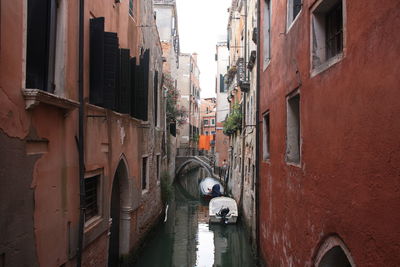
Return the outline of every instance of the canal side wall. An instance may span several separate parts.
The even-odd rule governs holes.
[[[259,135],[260,141],[259,214],[259,233],[261,257],[267,262],[267,266],[316,266],[329,248],[336,246],[344,251],[352,266],[398,266],[400,261],[399,245],[400,203],[399,193],[400,127],[398,116],[400,112],[399,98],[400,70],[400,39],[398,33],[400,2],[395,0],[371,1],[343,0],[343,54],[335,58],[336,62],[324,65],[325,69],[312,67],[312,44],[314,36],[312,30],[313,11],[322,1],[304,0],[299,15],[291,25],[286,22],[287,2],[271,0],[271,57],[263,55],[263,45],[269,40],[262,34],[269,31],[262,26],[260,30],[260,59],[268,58],[270,63],[260,66],[260,105],[258,122],[262,122]],[[287,163],[286,147],[290,126],[288,100],[297,92],[299,96],[300,159],[298,163]],[[261,1],[261,14],[269,14],[264,11],[266,1]],[[261,25],[265,25],[265,17],[261,16]],[[269,145],[269,157],[264,153]],[[269,143],[262,143],[269,139]]]
[[[161,163],[166,155],[162,148],[163,133],[165,128],[164,100],[160,85],[162,70],[162,51],[156,27],[138,27],[142,25],[154,25],[154,19],[151,1],[134,1],[133,14],[129,15],[129,0],[117,3],[113,0],[86,0],[84,8],[83,78],[84,100],[83,107],[85,115],[83,122],[84,140],[78,140],[78,80],[79,43],[78,39],[79,1],[61,1],[57,9],[57,29],[54,83],[52,87],[55,91],[48,92],[41,88],[27,88],[27,47],[32,41],[27,39],[27,30],[33,25],[27,25],[28,8],[27,1],[1,1],[0,15],[1,19],[0,59],[0,159],[0,232],[2,237],[0,243],[0,265],[9,266],[75,266],[77,257],[80,204],[78,141],[84,141],[85,184],[92,179],[95,183],[94,190],[93,217],[86,220],[84,226],[82,266],[108,266],[110,238],[118,236],[120,241],[117,245],[118,257],[127,254],[138,246],[139,242],[160,216],[162,210],[159,175],[161,170],[168,168]],[[150,49],[148,92],[148,119],[145,121],[101,107],[89,103],[90,95],[90,19],[105,17],[105,31],[118,34],[119,48],[129,48],[131,58],[140,56],[141,50]],[[111,221],[113,188],[117,181],[120,219]],[[119,224],[120,233],[111,231],[112,224]],[[46,59],[42,58],[34,62],[39,64]],[[39,5],[47,3],[43,1],[34,1]],[[146,157],[147,162],[145,171],[143,162]],[[154,82],[158,72],[158,85]],[[159,98],[155,99],[155,89]],[[142,186],[146,177],[146,187]]]

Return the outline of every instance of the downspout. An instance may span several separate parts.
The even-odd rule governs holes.
[[[84,127],[83,129],[84,121],[84,111],[85,105],[84,101],[83,78],[83,59],[84,53],[83,49],[84,39],[84,0],[79,0],[79,66],[79,76],[78,80],[79,94],[79,112],[78,141],[79,163],[79,173],[80,195],[80,211],[78,236],[77,259],[77,267],[81,266],[82,259],[83,241],[84,227],[85,205],[85,190],[84,175],[85,171],[84,160]]]
[[[241,172],[241,190],[239,204],[241,208],[241,209],[243,213],[243,205],[244,183],[244,175],[245,166],[244,168],[245,160],[245,147],[246,125],[246,94],[247,93],[243,92],[243,109],[242,132],[241,136],[242,142],[242,148],[241,155],[242,153],[241,164],[242,169]],[[244,1],[245,15],[245,29],[244,44],[243,49],[244,47],[244,81],[247,81],[247,44],[247,15],[248,17],[247,10],[247,0]]]
[[[259,162],[260,164],[259,156],[260,148],[259,150],[260,142],[260,131],[259,120],[260,98],[260,61],[261,63],[260,56],[260,38],[261,28],[260,30],[261,21],[260,23],[261,15],[260,7],[261,1],[257,0],[257,62],[256,71],[257,75],[256,80],[256,155],[255,159],[256,165],[255,189],[256,215],[256,252],[257,258],[260,258],[260,225],[259,218],[260,220],[259,209],[260,206],[259,201]]]

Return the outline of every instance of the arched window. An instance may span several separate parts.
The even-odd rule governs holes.
[[[339,237],[335,236],[330,236],[332,237],[327,238],[324,242],[320,247],[317,256],[315,260],[315,267],[354,267],[356,266],[353,260],[349,251],[343,241]]]

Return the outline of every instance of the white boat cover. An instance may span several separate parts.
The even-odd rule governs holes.
[[[224,208],[229,208],[229,212],[226,216],[227,220],[228,218],[228,223],[236,223],[236,222],[238,215],[238,210],[236,201],[234,199],[226,197],[218,197],[211,199],[209,205],[209,212],[210,222],[218,222],[220,221],[222,217],[217,214]]]

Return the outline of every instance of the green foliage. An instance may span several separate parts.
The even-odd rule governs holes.
[[[242,124],[242,117],[241,106],[238,104],[234,104],[232,107],[231,112],[226,119],[223,126],[223,133],[228,136],[233,134],[237,132],[239,130],[241,130]]]
[[[188,113],[184,107],[180,107],[177,103],[180,95],[176,87],[175,86],[175,82],[172,78],[170,74],[166,73],[163,73],[163,86],[166,90],[166,110],[167,124],[173,123],[176,122],[178,126],[180,126],[186,123],[188,115]]]

